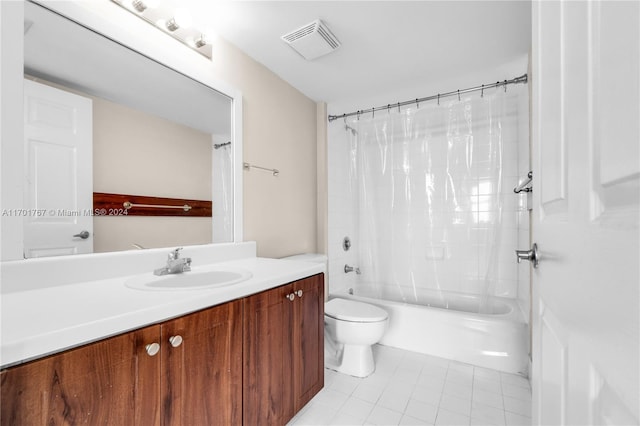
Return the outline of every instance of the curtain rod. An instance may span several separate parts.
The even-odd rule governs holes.
[[[485,89],[496,88],[503,86],[506,92],[506,86],[510,84],[526,84],[528,81],[527,73],[523,75],[509,80],[499,81],[495,83],[483,85],[465,89],[448,92],[412,100],[390,104],[384,106],[376,107],[364,110],[360,110],[340,115],[328,115],[328,121],[331,122],[340,118],[345,118],[351,116],[369,113],[375,113],[375,111],[384,110],[390,110],[391,107],[398,108],[415,103],[418,107],[420,102],[438,99],[438,104],[441,98],[452,96],[458,96],[458,99],[462,93],[463,94],[478,91],[482,91],[482,96]]]

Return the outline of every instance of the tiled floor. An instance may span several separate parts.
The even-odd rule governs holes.
[[[531,392],[528,381],[521,376],[503,373],[497,371],[389,347],[375,345],[374,352],[377,370],[371,376],[361,379],[325,370],[325,388],[290,421],[289,426],[320,425],[522,425],[531,425]]]

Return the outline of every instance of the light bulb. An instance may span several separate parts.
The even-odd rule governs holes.
[[[190,13],[185,9],[181,8],[182,9],[177,9],[173,16],[173,19],[179,28],[187,28],[191,26],[192,22],[192,17]]]
[[[140,13],[144,12],[147,8],[154,8],[158,6],[159,0],[132,0],[131,4],[134,9],[138,12]]]

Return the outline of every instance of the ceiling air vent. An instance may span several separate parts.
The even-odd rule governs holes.
[[[307,60],[311,60],[329,53],[339,48],[341,44],[322,20],[317,20],[313,22],[280,37],[298,53]]]

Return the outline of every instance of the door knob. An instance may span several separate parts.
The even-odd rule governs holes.
[[[84,230],[79,233],[72,236],[75,238],[78,238],[85,239],[89,238],[90,234],[88,231]]]
[[[157,343],[150,343],[152,344],[147,344],[145,348],[148,355],[150,356],[154,356],[158,353],[160,349],[160,345]]]
[[[523,260],[526,260],[532,262],[534,268],[537,268],[540,260],[536,243],[534,243],[531,250],[515,250],[517,258],[517,262],[519,263]]]
[[[171,336],[169,339],[169,341],[172,347],[178,347],[182,344],[183,340],[183,338],[179,335],[174,335],[176,336]]]

